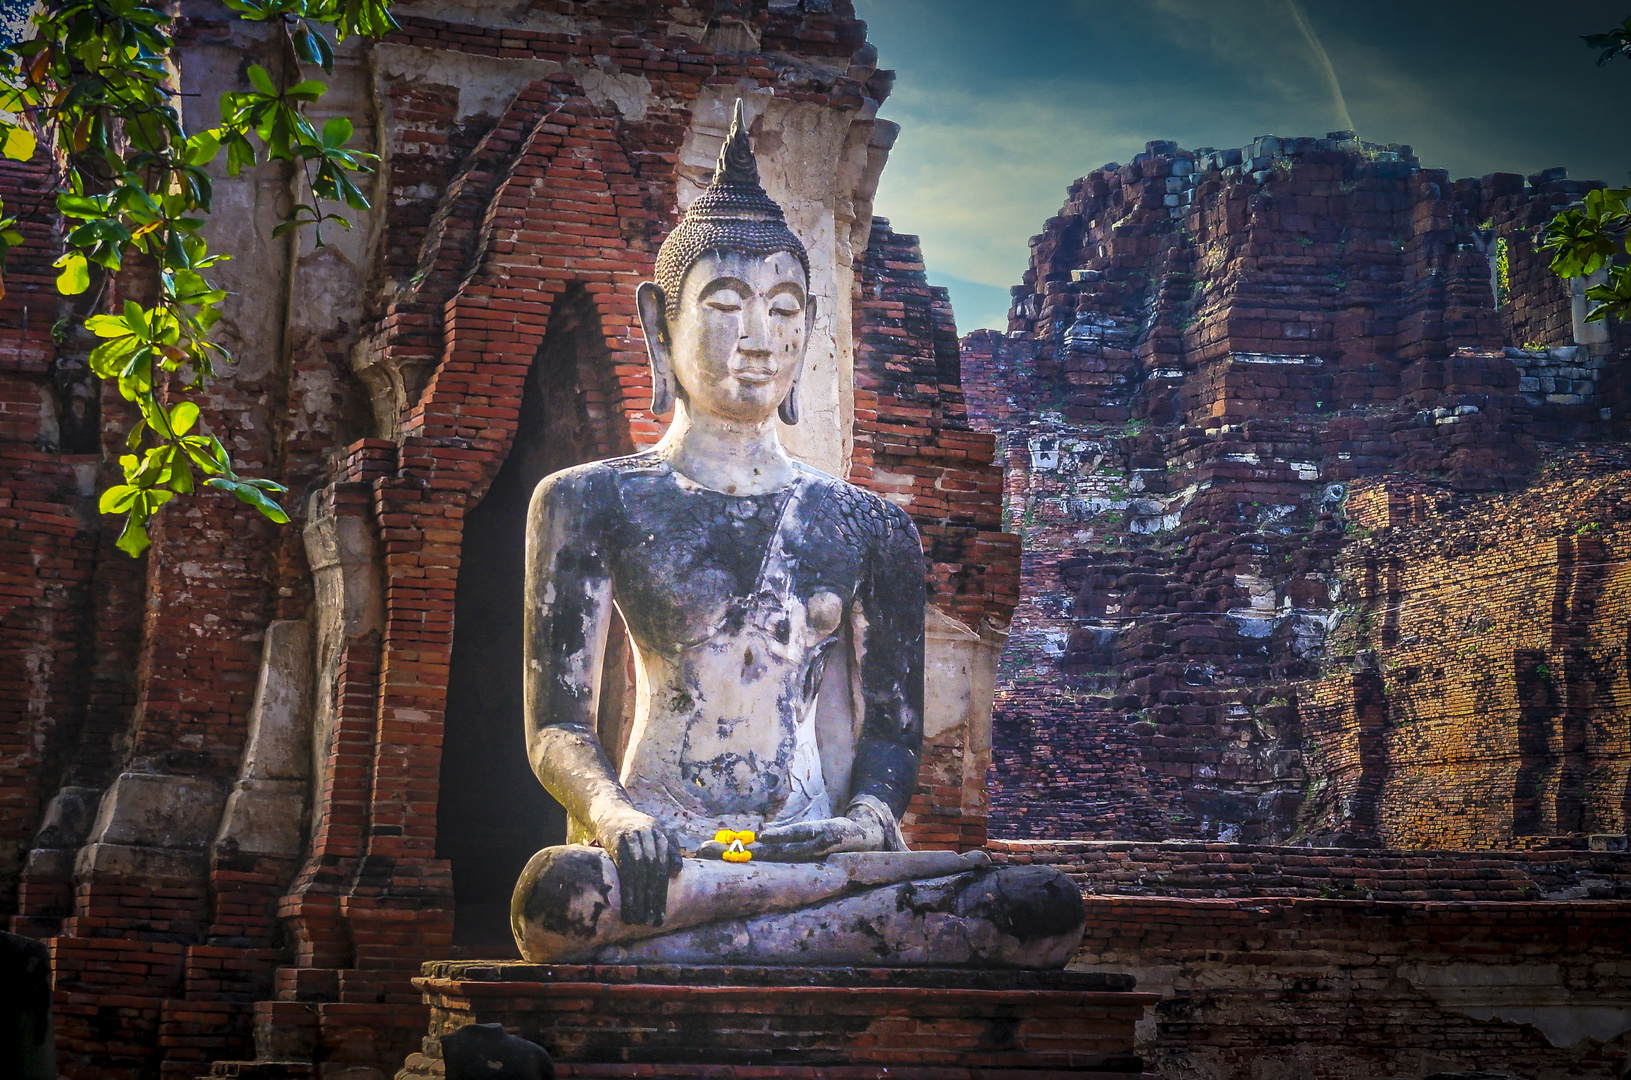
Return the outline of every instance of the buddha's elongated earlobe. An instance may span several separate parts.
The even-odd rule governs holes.
[[[808,297],[805,310],[805,338],[794,377],[785,396],[778,408],[778,415],[782,422],[788,425],[796,425],[799,421],[798,391],[809,343],[815,322],[816,302],[814,297]]]
[[[652,384],[652,401],[650,411],[655,417],[673,412],[676,390],[668,335],[664,292],[654,282],[644,282],[637,289],[637,307],[650,361]]]
[[[798,389],[798,379],[795,377],[788,390],[786,395],[778,406],[778,415],[782,422],[789,425],[796,425],[799,420],[799,415],[797,399]]]

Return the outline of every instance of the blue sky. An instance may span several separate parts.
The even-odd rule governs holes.
[[[1009,289],[1027,268],[1027,240],[1059,209],[1069,182],[1108,161],[1127,162],[1151,139],[1174,139],[1182,146],[1236,147],[1261,134],[1318,135],[1350,125],[1368,141],[1410,143],[1426,167],[1445,168],[1458,177],[1566,166],[1571,176],[1624,182],[1631,162],[1631,61],[1599,68],[1579,36],[1609,29],[1631,15],[1631,0],[1170,0],[855,0],[881,61],[899,75],[881,114],[903,127],[878,191],[876,208],[898,231],[920,235],[932,282],[950,287],[960,332],[1004,325]]]

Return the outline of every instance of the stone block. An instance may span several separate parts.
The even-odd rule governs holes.
[[[228,797],[214,846],[219,853],[272,856],[294,858],[300,855],[303,847],[306,804],[310,784],[308,780],[275,780],[247,778],[239,781]]]
[[[226,797],[219,782],[208,778],[134,772],[120,774],[102,798],[90,839],[93,844],[133,845],[201,851],[214,836]]]
[[[33,840],[37,848],[63,848],[77,846],[86,838],[95,821],[102,793],[100,789],[82,786],[65,786],[57,791],[45,808],[40,828]]]
[[[439,1037],[472,1023],[493,1023],[547,1050],[558,1066],[597,1062],[644,1068],[657,1076],[680,1064],[730,1069],[818,1067],[824,1069],[931,1067],[937,1080],[972,1080],[996,1070],[1053,1070],[1049,1075],[1139,1076],[1143,1065],[1134,1047],[1134,1028],[1158,996],[1133,992],[1133,976],[1094,972],[986,972],[958,969],[825,969],[600,965],[594,967],[493,962],[434,962],[415,980],[431,1010],[427,1058],[412,1080],[438,1075]]]
[[[176,849],[103,843],[91,843],[80,849],[74,858],[74,876],[81,881],[98,876],[112,878],[146,878],[158,885],[187,882],[203,882],[207,871],[208,857],[202,852],[181,851]]]

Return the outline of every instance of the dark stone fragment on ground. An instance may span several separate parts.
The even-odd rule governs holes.
[[[447,1080],[554,1080],[555,1070],[549,1054],[536,1044],[507,1033],[501,1024],[469,1024],[440,1039]]]
[[[49,951],[44,942],[0,931],[0,1075],[18,1080],[54,1080],[56,1073],[51,1017],[51,980]]]

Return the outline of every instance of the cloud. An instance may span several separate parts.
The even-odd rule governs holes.
[[[1617,180],[1631,162],[1631,115],[1607,106],[1631,94],[1631,64],[1597,70],[1576,35],[1616,23],[1605,0],[1580,0],[1536,16],[1525,0],[1480,0],[1474,31],[1467,10],[1404,0],[1369,0],[1363,5],[1317,4],[1310,20],[1294,0],[1143,0],[1133,4],[1104,0],[855,0],[884,63],[900,73],[883,115],[903,125],[875,204],[899,231],[919,234],[931,274],[953,289],[961,329],[1001,324],[1007,287],[1019,282],[1028,264],[1027,240],[1061,207],[1069,183],[1109,160],[1127,162],[1151,139],[1172,139],[1189,148],[1241,146],[1260,134],[1316,135],[1349,127],[1370,141],[1411,143],[1424,164],[1462,177],[1567,164],[1574,175]]]
[[[1200,0],[1157,0],[1152,27],[1160,31],[1116,65],[1098,63],[975,84],[948,76],[932,58],[916,79],[902,78],[883,112],[903,128],[883,177],[876,206],[900,231],[920,234],[930,270],[963,283],[1004,289],[1019,282],[1029,262],[1026,240],[1060,209],[1070,182],[1108,161],[1128,162],[1150,139],[1169,138],[1188,145],[1236,146],[1277,128],[1270,118],[1284,117],[1278,129],[1291,134],[1328,122],[1308,101],[1308,86],[1321,78],[1307,63],[1307,48],[1285,17],[1277,34],[1250,34],[1240,24],[1247,7],[1223,2],[1223,8],[1239,8],[1232,19]],[[1224,93],[1200,94],[1199,63],[1215,64],[1221,54],[1232,70]],[[1241,96],[1287,104],[1283,109],[1241,109]],[[1289,51],[1299,63],[1283,61]],[[990,316],[972,325],[992,324]]]
[[[1286,0],[1287,7],[1299,31],[1307,42],[1325,75],[1330,86],[1339,120],[1343,130],[1352,130],[1353,126],[1338,77],[1328,54],[1295,0]]]

